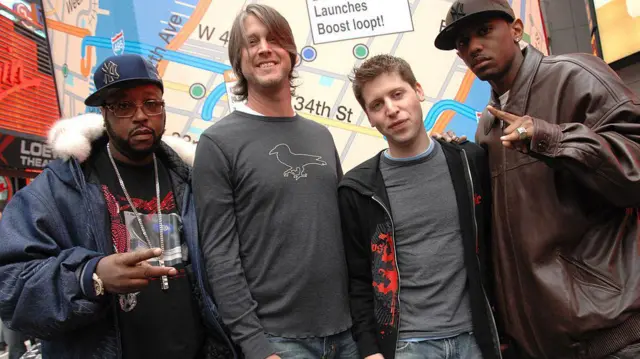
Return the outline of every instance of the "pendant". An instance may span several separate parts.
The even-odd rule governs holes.
[[[164,292],[165,291],[169,289],[169,285],[168,278],[166,275],[161,277],[161,288]],[[165,267],[164,256],[164,251],[162,255],[163,256],[159,259],[159,263],[160,267]]]
[[[139,292],[135,292],[137,293],[119,294],[119,302],[121,309],[125,312],[129,312],[135,308],[137,304],[137,296]]]

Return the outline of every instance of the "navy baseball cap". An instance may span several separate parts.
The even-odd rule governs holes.
[[[85,105],[94,107],[103,106],[105,102],[105,96],[109,88],[117,88],[127,87],[138,84],[155,84],[164,92],[163,83],[156,68],[150,62],[139,55],[131,54],[123,54],[123,55],[107,57],[96,69],[94,75],[94,82],[96,87],[96,91],[84,100]]]
[[[506,0],[456,0],[450,8],[445,20],[445,27],[437,36],[435,40],[435,45],[438,49],[445,50],[452,50],[456,48],[455,43],[460,28],[465,26],[470,20],[486,16],[491,16],[502,17],[512,22],[516,19],[514,11]]]

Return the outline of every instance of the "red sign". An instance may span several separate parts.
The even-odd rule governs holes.
[[[24,134],[32,138],[36,137],[45,138],[50,127],[60,116],[59,107],[53,74],[53,69],[45,31],[41,26],[19,17],[3,16],[8,13],[14,14],[13,10],[0,4],[0,71],[0,132],[16,135]]]
[[[13,194],[13,189],[11,183],[11,179],[8,177],[4,176],[0,177],[0,203],[5,204],[10,200]]]
[[[0,86],[0,101],[11,94],[30,87],[38,87],[40,84],[40,79],[29,79],[25,78],[24,60],[19,59],[12,59],[9,63],[0,61],[0,85],[6,85],[4,86]],[[12,48],[7,48],[6,50],[10,57],[11,57],[13,50]],[[0,51],[2,51],[1,47]]]

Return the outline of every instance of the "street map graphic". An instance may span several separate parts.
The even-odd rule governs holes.
[[[262,3],[274,7],[288,19],[294,33],[299,55],[296,68],[300,83],[292,102],[295,110],[302,116],[325,125],[332,132],[345,172],[387,146],[385,140],[369,123],[353,94],[348,76],[354,67],[374,54],[387,53],[402,57],[410,63],[425,92],[426,99],[423,103],[424,119],[427,130],[439,132],[449,129],[473,139],[479,114],[488,102],[491,87],[476,78],[453,51],[443,52],[432,45],[453,0],[223,0],[43,0],[62,112],[67,117],[98,110],[84,107],[83,99],[95,89],[92,76],[95,67],[108,56],[130,53],[140,54],[156,65],[165,83],[165,100],[167,104],[167,133],[196,142],[204,130],[234,109],[236,102],[228,94],[234,80],[227,54],[229,33],[235,15],[248,3]],[[512,0],[512,6],[525,25],[524,40],[548,54],[538,0]]]

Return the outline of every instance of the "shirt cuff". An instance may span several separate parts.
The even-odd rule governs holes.
[[[240,345],[242,349],[245,359],[264,359],[272,355],[276,352],[273,346],[268,339],[264,333],[259,333],[242,341]]]
[[[80,280],[80,286],[83,293],[86,297],[92,300],[98,300],[99,296],[96,295],[95,290],[93,284],[93,279],[92,277],[94,273],[98,263],[105,256],[100,256],[91,259],[86,263],[81,273]]]

